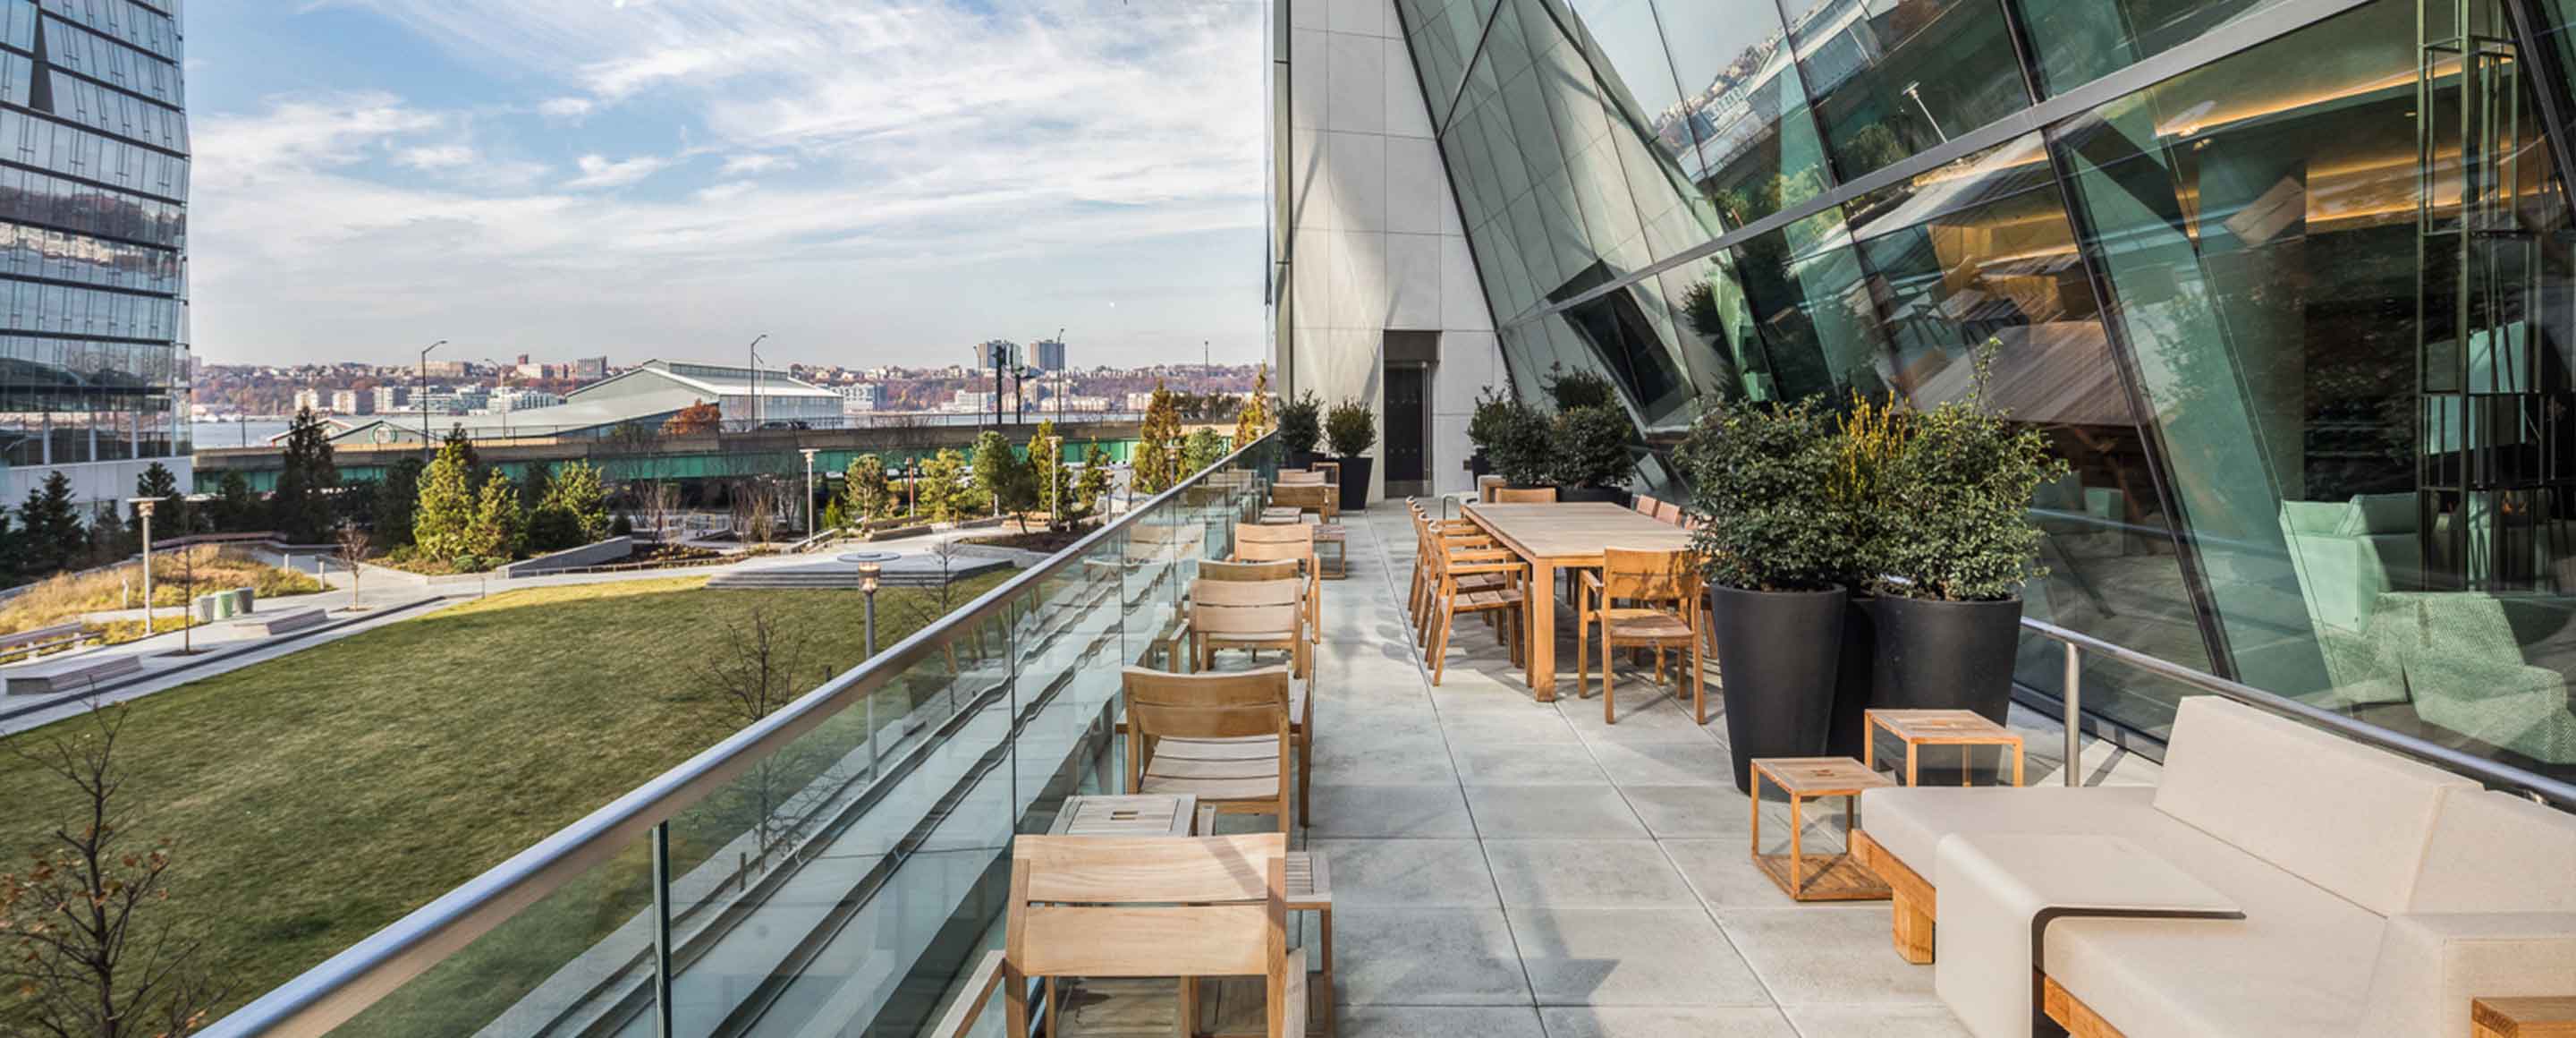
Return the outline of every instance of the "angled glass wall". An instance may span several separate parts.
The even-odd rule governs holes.
[[[1461,101],[1438,130],[1517,389],[1535,396],[1551,367],[1590,368],[1614,378],[1647,434],[1679,432],[1713,393],[1772,400],[1893,394],[1927,407],[1966,392],[1975,351],[1997,349],[1992,398],[2048,438],[2073,471],[2033,501],[2049,574],[2024,592],[2029,615],[2393,728],[2563,777],[2576,767],[2576,283],[2567,202],[2544,109],[2576,110],[2568,0],[2519,0],[2524,19],[2494,0],[1459,0],[1436,12],[1450,27],[1410,35],[1430,93],[1435,68],[1460,67]],[[2164,733],[2177,693],[2112,663],[2086,672],[2087,708],[2152,736]],[[2030,645],[2020,680],[2053,695],[2061,658],[2051,643]]]

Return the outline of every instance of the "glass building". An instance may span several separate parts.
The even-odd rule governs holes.
[[[1711,399],[1893,394],[1929,407],[1967,392],[1975,352],[1998,350],[1989,400],[2046,434],[2074,471],[2035,503],[2049,574],[2026,590],[2030,616],[2557,777],[2576,773],[2576,262],[2569,227],[2576,0],[1398,0],[1388,34],[1409,58],[1511,385],[1528,400],[1552,366],[1594,370],[1615,381],[1647,442],[1642,482],[1671,484],[1665,454]],[[2104,661],[2084,674],[2088,710],[2151,737],[2164,733],[2181,690]],[[1296,297],[1273,292],[1283,366],[1314,369]],[[2032,640],[2020,674],[2027,695],[2054,696],[2062,663],[2055,644]],[[1277,48],[1276,93],[1293,93],[1304,45]],[[1297,253],[1276,234],[1274,282],[1295,285]],[[1292,176],[1282,175],[1280,221],[1300,234]]]
[[[8,472],[0,504],[14,504],[53,470],[66,472],[83,500],[110,501],[131,496],[138,472],[158,460],[188,484],[188,371],[185,245],[189,147],[181,69],[184,56],[178,0],[0,0],[0,323],[0,461]]]

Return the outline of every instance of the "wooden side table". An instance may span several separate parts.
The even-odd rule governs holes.
[[[2517,997],[2513,998],[2483,998],[2474,1000],[2472,1006],[2472,1038],[2576,1038],[2576,997]]]
[[[1771,758],[1754,760],[1751,765],[1752,859],[1782,891],[1796,901],[1886,900],[1892,895],[1889,886],[1850,854],[1848,838],[1841,854],[1806,855],[1803,844],[1803,802],[1811,798],[1844,797],[1845,833],[1857,831],[1857,802],[1861,791],[1896,785],[1862,762],[1845,757],[1829,758]],[[1790,807],[1790,847],[1787,855],[1763,854],[1761,836],[1761,792],[1765,778],[1788,794]]]
[[[1904,782],[1906,786],[1918,785],[1918,757],[1921,746],[1957,746],[1962,749],[1961,786],[1969,785],[1974,746],[1994,746],[2011,750],[2013,787],[2024,785],[2024,743],[2021,735],[1971,710],[1943,709],[1894,710],[1874,709],[1865,711],[1865,765],[1875,772],[1876,732],[1883,730],[1905,743]]]
[[[1068,797],[1049,831],[1050,835],[1093,836],[1190,836],[1199,811],[1195,795],[1100,795]]]

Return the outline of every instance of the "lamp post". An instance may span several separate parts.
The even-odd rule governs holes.
[[[135,498],[130,500],[138,512],[141,523],[142,563],[142,589],[145,602],[143,616],[145,632],[149,637],[154,631],[152,589],[152,520],[157,499],[151,498]]]
[[[433,439],[430,427],[428,404],[425,387],[426,379],[426,360],[429,353],[439,347],[447,344],[449,340],[441,339],[421,349],[415,388],[422,423],[424,455],[433,451]]]
[[[864,596],[864,641],[865,659],[872,659],[876,654],[876,620],[875,599],[880,586],[881,565],[873,562],[859,563],[857,570],[861,590]]]
[[[760,359],[757,353],[757,346],[770,335],[763,333],[754,338],[747,347],[750,366],[749,419],[749,428],[756,431],[759,427],[759,412],[758,389]]]
[[[806,531],[809,537],[820,533],[815,524],[814,491],[814,463],[817,452],[816,448],[803,448],[799,451],[803,455],[805,482],[805,517]]]

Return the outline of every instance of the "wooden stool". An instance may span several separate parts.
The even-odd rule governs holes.
[[[1857,804],[1861,791],[1896,785],[1858,760],[1839,758],[1774,758],[1754,760],[1751,765],[1752,859],[1786,895],[1797,901],[1886,900],[1892,895],[1889,887],[1849,852],[1849,833],[1857,830]],[[1836,855],[1807,855],[1803,849],[1803,802],[1809,798],[1845,797],[1846,850]],[[1764,855],[1760,838],[1761,790],[1765,777],[1789,795],[1791,834],[1788,855]]]
[[[2576,997],[2477,998],[2472,1005],[2473,1038],[2576,1038]]]
[[[1970,785],[1970,759],[1976,746],[1993,746],[2010,748],[2013,764],[2012,786],[2024,785],[2024,747],[2021,735],[1973,711],[1956,709],[1874,709],[1865,711],[1865,765],[1875,772],[1876,731],[1883,729],[1905,743],[1904,786],[1918,786],[1918,748],[1925,746],[1958,746],[1962,748],[1961,785]]]
[[[1289,507],[1264,507],[1258,520],[1261,525],[1296,525],[1302,522],[1302,513],[1300,509]]]
[[[1328,579],[1344,579],[1347,574],[1347,529],[1340,524],[1322,524],[1317,527],[1315,536],[1321,575]]]
[[[1200,812],[1195,795],[1150,794],[1146,795],[1089,795],[1068,797],[1049,831],[1049,835],[1092,836],[1190,836]]]

